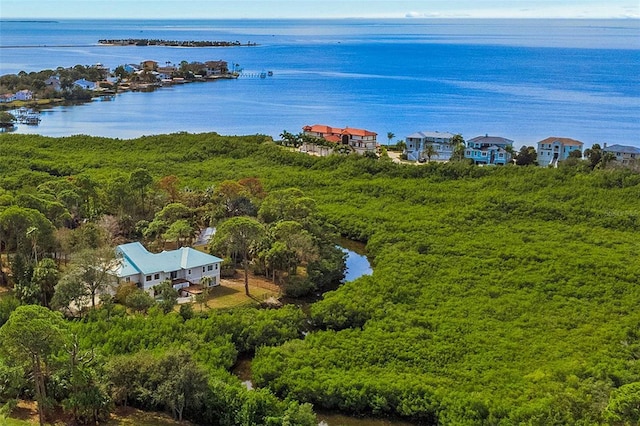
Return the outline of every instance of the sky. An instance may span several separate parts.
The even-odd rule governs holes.
[[[170,0],[0,0],[0,19],[92,18],[171,19],[233,19],[326,18],[640,18],[640,0],[441,0],[222,0],[190,0],[186,1]]]

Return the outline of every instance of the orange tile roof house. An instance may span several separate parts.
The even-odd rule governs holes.
[[[574,139],[558,137],[549,137],[537,143],[537,159],[539,166],[545,167],[551,165],[553,168],[557,166],[558,161],[566,160],[571,152],[578,150],[582,153],[583,143]]]
[[[351,147],[353,151],[359,154],[363,154],[366,152],[371,152],[375,153],[377,148],[377,133],[362,129],[352,128],[348,127],[344,128],[336,128],[325,125],[316,124],[311,126],[304,126],[303,129],[304,134],[324,139],[337,145],[345,145]]]

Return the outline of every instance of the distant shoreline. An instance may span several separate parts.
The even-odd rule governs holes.
[[[173,47],[228,47],[251,46],[257,46],[257,43],[248,42],[244,43],[237,41],[229,42],[231,41],[182,41],[158,39],[135,39],[102,39],[98,41],[98,45],[119,46],[150,46]]]

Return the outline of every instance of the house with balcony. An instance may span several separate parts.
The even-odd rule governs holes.
[[[630,165],[640,164],[640,148],[615,144],[608,147],[604,144],[603,152],[612,154],[614,159],[620,164],[627,166]]]
[[[431,156],[430,161],[448,161],[451,157],[455,148],[452,144],[452,140],[454,136],[452,133],[444,132],[421,131],[411,134],[405,138],[407,160],[414,161],[421,161],[429,157],[425,153],[429,146],[433,148],[434,154]]]
[[[583,142],[569,138],[557,137],[549,137],[537,143],[537,159],[539,166],[545,167],[549,166],[553,167],[557,167],[558,162],[567,159],[572,151],[579,150],[582,155]]]
[[[229,74],[228,63],[225,61],[220,60],[218,61],[208,61],[204,63],[205,67],[205,77],[215,78],[213,77],[218,76]]]
[[[25,89],[15,92],[15,96],[16,100],[26,101],[34,99],[33,98],[33,92],[29,90]]]
[[[210,286],[220,285],[220,267],[223,260],[219,258],[188,247],[183,247],[179,249],[157,253],[151,253],[139,242],[120,245],[116,249],[119,261],[114,271],[118,283],[131,282],[152,296],[154,292],[153,287],[167,280],[171,281],[175,289],[179,291],[187,288],[194,284],[200,284],[204,277],[211,277]]]
[[[14,101],[15,99],[16,101],[16,97],[14,93],[6,93],[0,95],[0,103],[9,103]]]
[[[354,152],[361,155],[367,152],[375,153],[377,149],[377,133],[362,129],[352,128],[348,127],[344,128],[336,128],[324,125],[320,125],[316,124],[311,126],[303,126],[303,134],[323,139],[329,142],[336,144],[336,148],[341,145],[349,147]],[[303,144],[302,150],[306,150]],[[308,148],[307,152],[311,150]]]
[[[469,140],[466,142],[465,157],[471,159],[477,165],[505,165],[510,163],[512,159],[510,151],[512,150],[514,141],[506,138],[495,136],[490,136],[487,134],[484,136],[479,136]]]

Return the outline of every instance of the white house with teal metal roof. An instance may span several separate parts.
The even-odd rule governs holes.
[[[188,287],[192,284],[199,284],[204,277],[211,277],[211,286],[220,285],[220,267],[223,260],[219,258],[199,251],[189,247],[185,247],[175,250],[158,253],[151,253],[139,242],[120,245],[116,248],[120,261],[115,272],[119,282],[131,282],[136,284],[144,290],[153,293],[153,287],[167,280],[171,280],[174,288],[179,289]]]

